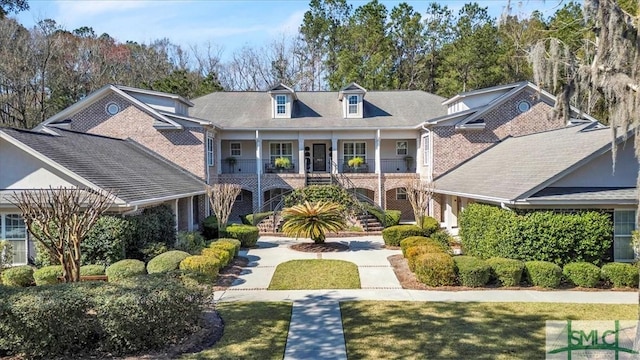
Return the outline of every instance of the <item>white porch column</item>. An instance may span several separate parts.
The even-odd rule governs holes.
[[[176,224],[175,226],[177,232],[179,229],[179,199],[176,199],[174,202],[174,206],[175,220]]]
[[[262,140],[260,137],[259,130],[256,130],[255,136],[256,140],[256,159],[257,189],[257,193],[252,197],[258,201],[254,204],[254,209],[257,208],[258,212],[262,205],[261,177],[262,175]]]
[[[216,172],[218,175],[222,174],[222,153],[221,149],[222,149],[221,143],[221,139],[217,137],[214,137],[214,139],[216,146],[215,160]]]
[[[189,202],[187,214],[188,214],[188,231],[193,231],[194,229],[194,223],[193,202],[194,197],[192,196],[190,197],[189,198]]]
[[[422,143],[422,135],[418,135],[416,139],[416,151],[415,158],[416,162],[415,163],[416,173],[420,174],[422,173],[423,163],[424,163],[423,158],[424,152],[422,147],[426,145]]]
[[[339,171],[338,166],[339,161],[338,156],[339,152],[338,149],[338,140],[335,134],[332,131],[331,146],[332,150],[331,155],[332,164],[331,165],[331,173],[336,175]]]
[[[305,174],[306,171],[305,166],[305,162],[304,139],[300,131],[298,134],[298,165],[299,169],[298,173],[301,174]]]
[[[381,130],[377,128],[376,132],[374,144],[375,148],[375,172],[378,176],[378,205],[383,207],[383,198],[384,194],[382,181],[381,162]]]

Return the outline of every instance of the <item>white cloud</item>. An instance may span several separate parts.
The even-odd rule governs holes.
[[[295,12],[288,16],[288,18],[282,22],[279,26],[273,28],[269,31],[271,35],[292,35],[297,34],[299,26],[302,24],[306,10],[301,10]]]
[[[58,0],[56,3],[60,14],[70,18],[81,18],[92,17],[100,15],[107,15],[110,13],[129,11],[133,9],[138,9],[154,5],[152,1],[141,1],[137,0],[123,1],[114,1],[110,0],[98,1],[80,1]]]

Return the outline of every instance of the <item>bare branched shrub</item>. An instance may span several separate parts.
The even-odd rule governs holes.
[[[25,191],[13,194],[9,201],[21,210],[22,216],[31,235],[51,253],[59,261],[63,268],[63,277],[65,282],[76,282],[80,280],[80,245],[88,233],[102,215],[108,210],[115,200],[115,195],[108,191],[98,191],[74,188],[52,188]]]
[[[411,205],[413,210],[416,223],[418,226],[422,227],[424,218],[428,216],[428,211],[429,203],[433,196],[434,190],[434,184],[435,183],[419,179],[408,180],[405,186],[407,198]]]
[[[223,231],[226,229],[227,223],[233,207],[235,200],[241,191],[241,187],[236,184],[223,183],[225,184],[214,184],[206,187],[206,192],[209,199],[212,210],[218,221],[219,230]]]

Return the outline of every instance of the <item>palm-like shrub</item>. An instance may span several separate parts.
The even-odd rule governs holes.
[[[283,233],[288,236],[303,237],[311,238],[316,244],[324,243],[326,236],[326,232],[336,232],[346,228],[346,223],[341,204],[325,202],[310,203],[306,200],[303,204],[299,204],[283,210],[282,214],[285,222],[282,228]]]

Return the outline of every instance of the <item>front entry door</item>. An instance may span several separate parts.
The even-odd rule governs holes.
[[[320,171],[318,172],[326,171],[326,144],[313,144],[313,171]]]

